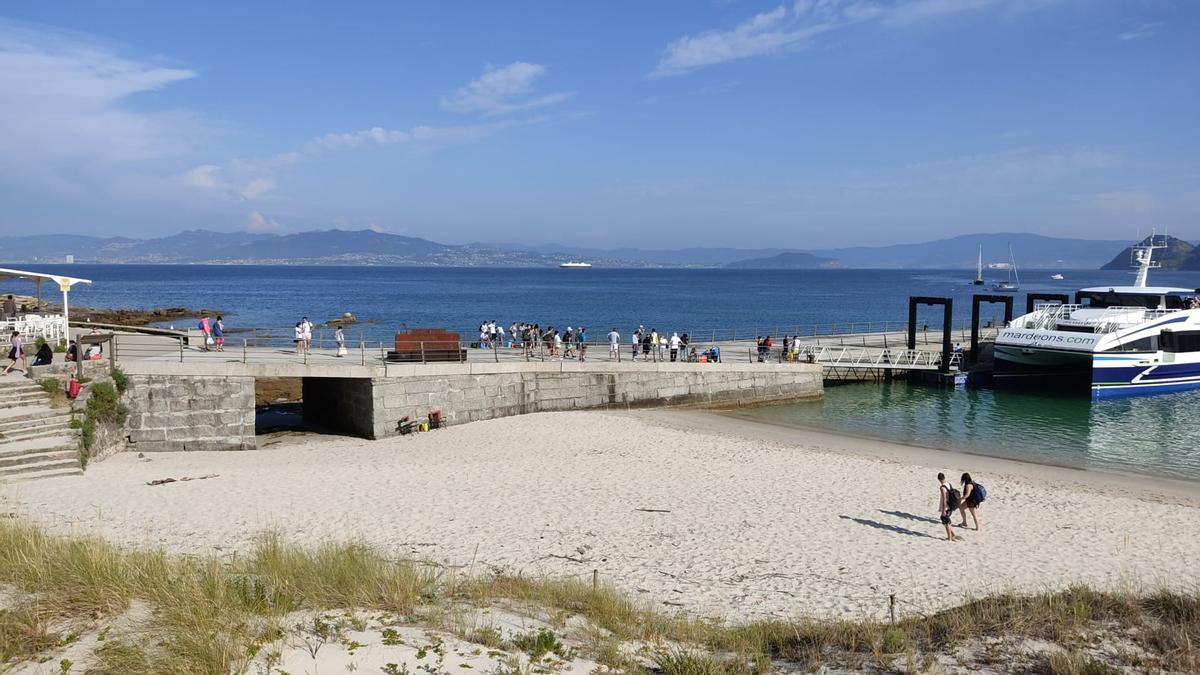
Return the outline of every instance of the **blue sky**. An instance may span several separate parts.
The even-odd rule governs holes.
[[[1094,238],[1130,238],[1153,227],[1193,239],[1200,237],[1200,3],[1189,0],[843,0],[586,3],[289,3],[39,2],[10,0],[0,10],[0,223],[6,232],[83,232],[151,237],[191,228],[290,232],[319,228],[376,229],[452,243],[482,241],[652,247],[703,245],[819,247],[904,242],[971,232],[1020,231]]]

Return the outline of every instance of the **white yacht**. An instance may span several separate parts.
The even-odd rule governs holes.
[[[993,284],[993,291],[998,292],[1014,293],[1020,290],[1019,274],[1017,276],[1015,261],[1013,257],[1011,244],[1009,244],[1010,261],[1006,269],[1008,270],[1008,280]],[[1014,283],[1014,275],[1016,275],[1016,279]]]
[[[1059,384],[1089,387],[1093,398],[1143,395],[1200,388],[1200,309],[1195,308],[1200,289],[1148,286],[1148,271],[1160,266],[1152,261],[1153,250],[1164,248],[1151,237],[1149,243],[1132,246],[1133,263],[1137,269],[1134,286],[1084,288],[1076,293],[1076,304],[1037,305],[1033,312],[1013,319],[996,338],[994,382],[999,386],[1022,383]]]
[[[590,268],[593,266],[589,263],[585,262],[569,261],[571,262],[564,262],[559,265],[560,268],[572,268],[576,269],[581,268]]]
[[[1064,276],[1060,273],[1056,273],[1056,274],[1051,275],[1050,279],[1053,280],[1064,280]]]

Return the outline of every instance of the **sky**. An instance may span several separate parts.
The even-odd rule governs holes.
[[[501,242],[647,248],[709,246],[817,248],[909,242],[976,232],[1021,231],[1068,237],[1129,239],[1150,229],[1200,239],[1200,3],[1193,0],[801,0],[783,3],[742,0],[626,2],[120,2],[9,0],[0,7],[0,222],[3,232],[161,236],[187,229],[268,232],[367,228],[450,243]]]

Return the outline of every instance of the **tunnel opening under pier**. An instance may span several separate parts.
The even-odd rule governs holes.
[[[332,435],[347,435],[370,439],[372,430],[370,420],[371,380],[362,378],[283,377],[255,377],[255,433],[259,436],[286,433],[298,433]],[[369,405],[356,407],[355,402],[363,398]],[[367,415],[366,421],[359,419],[359,415]]]

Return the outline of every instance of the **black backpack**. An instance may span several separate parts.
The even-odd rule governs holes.
[[[944,486],[947,491],[946,503],[948,511],[953,511],[959,508],[961,501],[961,494],[959,490],[950,485]]]

